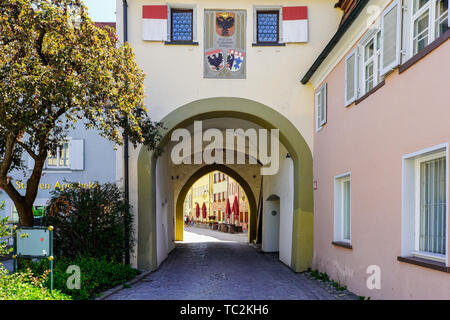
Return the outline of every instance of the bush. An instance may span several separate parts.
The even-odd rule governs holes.
[[[132,268],[128,265],[109,260],[105,258],[98,259],[90,257],[79,257],[74,259],[62,258],[56,258],[54,261],[54,288],[55,288],[77,300],[84,299],[90,299],[94,298],[100,293],[117,285],[123,284],[138,275],[140,271]],[[75,265],[79,267],[81,275],[80,289],[69,289],[67,286],[67,281],[71,274],[65,272],[70,265]],[[49,264],[48,260],[42,260],[29,263],[29,266],[35,274],[44,274],[48,272]],[[46,279],[45,286],[50,287],[49,279]]]
[[[10,227],[9,226],[8,217],[4,217],[6,218],[0,219],[0,257],[2,257],[8,255],[13,249],[8,246],[8,240],[12,235],[12,231]]]
[[[108,183],[101,185],[97,183],[91,188],[80,188],[77,183],[68,184],[70,188],[53,190],[42,224],[54,226],[54,251],[56,256],[72,258],[79,256],[101,257],[107,256],[117,261],[123,261],[126,248],[131,248],[134,241],[130,231],[132,219],[129,205],[125,203],[123,194],[115,184]]]
[[[39,277],[35,277],[29,269],[25,269],[20,272],[9,275],[7,270],[2,267],[0,269],[0,300],[70,300],[70,296],[64,294],[57,290],[53,290],[51,293],[44,285],[44,283],[47,279],[48,273],[44,273]]]

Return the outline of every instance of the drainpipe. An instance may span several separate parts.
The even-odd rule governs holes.
[[[129,204],[129,142],[128,136],[125,132],[123,136],[124,142],[124,182],[125,200],[126,204]],[[127,0],[123,0],[123,41],[124,43],[128,42],[128,28],[127,9],[128,7]],[[130,243],[126,242],[124,250],[125,250],[125,264],[130,264],[130,251],[129,244]],[[130,233],[126,227],[125,234],[126,239],[128,238]]]

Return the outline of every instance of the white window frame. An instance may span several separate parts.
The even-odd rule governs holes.
[[[445,255],[436,254],[429,252],[420,251],[420,238],[419,240],[420,232],[420,176],[420,169],[421,163],[433,160],[444,157],[446,157],[446,153],[444,149],[443,151],[438,152],[434,152],[423,156],[418,156],[415,160],[415,239],[413,255],[421,257],[425,257],[432,260],[435,260],[445,262]],[[447,241],[449,239],[446,237]]]
[[[381,72],[382,38],[381,31],[382,30],[378,27],[370,31],[364,39],[359,43],[358,47],[360,54],[359,65],[360,71],[359,69],[360,76],[359,87],[357,91],[360,95],[364,95],[377,86],[384,78]],[[373,62],[373,88],[369,89],[367,88],[366,77],[366,67]],[[374,43],[374,54],[370,59],[366,61],[366,53],[365,49],[373,39]],[[378,35],[380,35],[379,41],[378,43]]]
[[[172,39],[172,28],[171,13],[172,9],[185,10],[191,10],[193,11],[192,26],[192,31],[193,35],[192,40],[193,44],[198,42],[197,31],[197,8],[196,4],[173,3],[168,3],[170,4],[167,4],[167,36],[168,42],[173,42]]]
[[[316,117],[316,132],[320,131],[327,122],[327,83],[324,83],[317,91],[315,95]],[[319,98],[321,94],[324,96],[324,105],[322,106],[320,104],[320,100]],[[321,111],[323,107],[324,111],[324,117],[325,118],[321,119]]]
[[[351,183],[351,172],[348,172],[334,177],[334,241],[344,242],[350,244],[351,244],[352,235],[351,228],[351,198],[352,200],[351,191],[352,190]],[[350,239],[344,239],[344,199],[343,186],[344,182],[350,182],[350,187],[349,222],[349,226]]]
[[[258,42],[257,33],[257,15],[258,11],[279,11],[278,30],[278,43],[281,44],[283,43],[282,38],[283,33],[282,24],[283,18],[282,14],[283,10],[282,11],[283,6],[258,6],[254,5],[253,8],[253,44],[257,44],[264,45],[264,43]],[[269,43],[268,46],[273,45],[272,43]]]
[[[57,161],[57,165],[55,166],[50,166],[48,163],[48,155],[45,162],[45,169],[48,170],[70,170],[71,166],[71,159],[72,155],[70,146],[71,138],[67,138],[59,144],[62,144],[67,143],[68,147],[67,146],[68,150],[69,153],[67,165],[63,166],[60,166],[59,163],[60,158],[59,156],[59,152],[60,148],[58,145],[57,151],[56,149]]]
[[[436,38],[436,0],[429,0],[427,4],[426,4],[415,13],[413,12],[414,8],[414,0],[408,0],[408,11],[410,11],[408,15],[409,26],[409,33],[408,40],[409,44],[407,49],[409,58],[410,58],[419,53],[414,53],[414,23],[424,12],[428,11],[429,16],[428,19],[428,42],[425,47],[431,44]],[[450,16],[449,11],[447,19],[450,28]]]
[[[449,249],[448,245],[449,227],[449,147],[449,143],[444,143],[409,154],[403,156],[402,175],[402,249],[401,247],[402,256],[414,256],[434,261],[442,262],[449,267]],[[443,157],[444,155],[446,159],[446,217],[446,254],[444,255],[427,252],[423,252],[419,250],[419,242],[420,224],[417,222],[420,221],[420,163],[434,159]]]

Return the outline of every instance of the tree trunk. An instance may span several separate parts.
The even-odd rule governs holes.
[[[25,227],[33,227],[34,225],[33,204],[29,205],[25,200],[22,201],[25,203],[15,203],[19,218],[19,225]]]

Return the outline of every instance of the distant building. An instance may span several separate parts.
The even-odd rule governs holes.
[[[71,183],[79,184],[89,188],[93,186],[96,182],[102,183],[111,182],[115,182],[119,180],[116,175],[116,151],[113,143],[100,136],[98,132],[94,130],[86,130],[81,120],[73,130],[69,131],[68,136],[60,145],[55,153],[49,153],[45,164],[38,191],[37,197],[34,203],[34,214],[36,218],[42,217],[47,202],[51,196],[52,191],[59,188],[68,188]],[[26,182],[31,172],[33,161],[25,152],[23,161],[28,165],[25,176],[20,172],[11,172],[13,183],[20,193],[24,194],[26,186]],[[0,202],[5,200],[5,209],[0,211],[0,215],[9,217],[11,221],[18,221],[17,211],[12,200],[8,197],[4,191],[0,190]],[[100,27],[106,25],[115,29],[115,23],[96,23]]]

